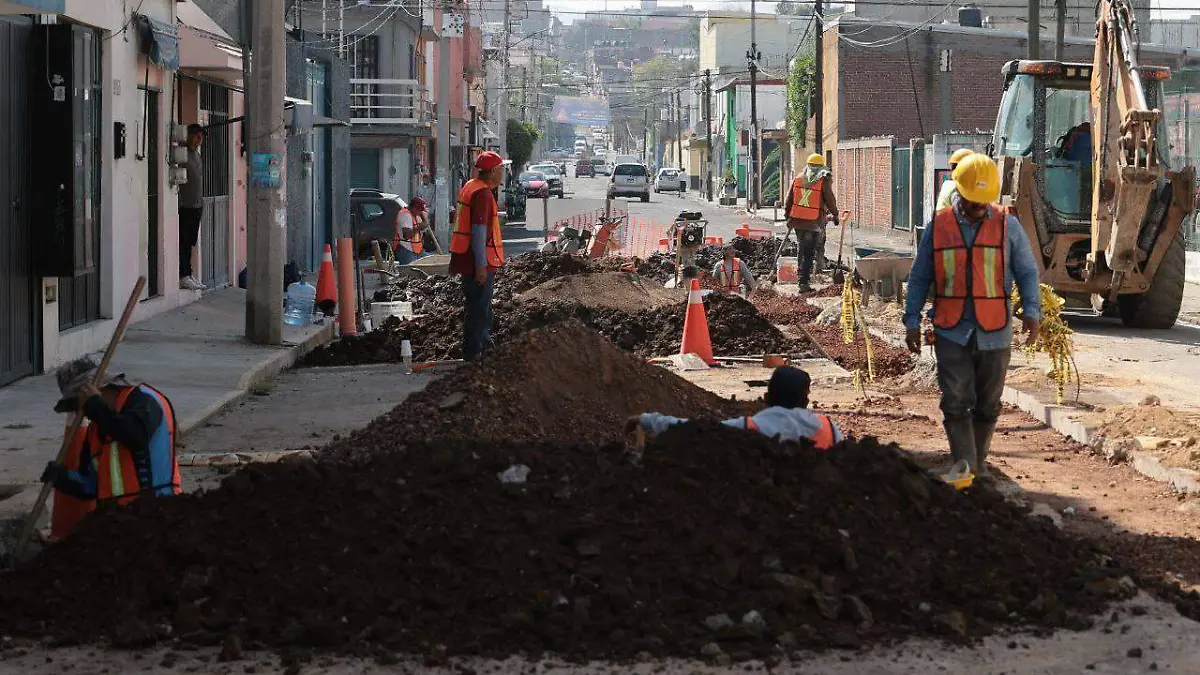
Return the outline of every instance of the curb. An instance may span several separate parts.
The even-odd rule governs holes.
[[[326,325],[299,343],[280,349],[268,359],[253,366],[240,377],[234,389],[228,391],[211,404],[185,417],[181,417],[177,424],[179,435],[184,435],[198,427],[230,405],[244,397],[253,387],[270,379],[292,366],[301,358],[319,346],[332,340],[335,330],[334,322],[330,321]]]
[[[1043,403],[1031,394],[1006,385],[1001,400],[1017,407],[1062,434],[1090,448],[1093,453],[1104,457],[1104,452],[1094,449],[1098,428],[1072,418],[1079,411],[1069,407]],[[1188,469],[1164,466],[1156,457],[1149,453],[1133,451],[1129,453],[1126,463],[1138,474],[1155,481],[1168,484],[1175,490],[1186,495],[1200,494],[1200,472]]]

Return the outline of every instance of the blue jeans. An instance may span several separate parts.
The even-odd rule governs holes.
[[[493,295],[494,272],[489,271],[486,282],[481,286],[472,275],[462,275],[465,300],[464,329],[464,347],[463,354],[464,360],[470,361],[478,359],[495,346],[491,336],[493,317],[492,299]]]
[[[407,265],[425,256],[422,254],[416,254],[402,246],[397,246],[395,250],[396,263],[402,265]]]

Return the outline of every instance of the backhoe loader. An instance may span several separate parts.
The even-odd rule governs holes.
[[[1003,183],[1000,203],[1018,217],[1033,246],[1043,280],[1075,306],[1090,306],[1108,316],[1119,316],[1125,325],[1138,328],[1170,328],[1180,312],[1186,270],[1183,223],[1194,211],[1194,168],[1172,158],[1162,114],[1163,82],[1170,77],[1169,68],[1139,65],[1136,21],[1131,0],[1101,0],[1098,6],[1097,39],[1092,64],[1021,60],[1004,66],[1005,88],[990,149],[1000,168]]]

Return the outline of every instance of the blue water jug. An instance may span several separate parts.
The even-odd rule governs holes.
[[[287,286],[284,315],[284,322],[289,325],[298,326],[311,326],[317,290],[302,279]]]

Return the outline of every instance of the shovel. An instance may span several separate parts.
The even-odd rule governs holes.
[[[849,228],[849,221],[850,211],[841,211],[842,219],[840,223],[838,256],[834,270],[832,274],[832,280],[834,284],[844,284],[845,278],[842,262],[843,260],[843,248],[845,235],[845,231]]]

